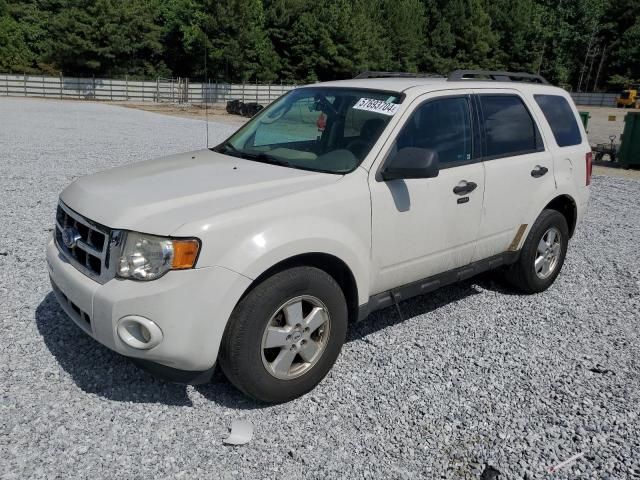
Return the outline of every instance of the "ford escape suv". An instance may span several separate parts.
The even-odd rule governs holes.
[[[585,212],[591,175],[591,153],[585,132],[569,95],[536,75],[479,71],[457,71],[442,79],[371,71],[352,80],[316,84],[295,89],[274,102],[217,147],[124,166],[78,179],[60,194],[53,237],[47,247],[48,268],[54,292],[63,309],[83,331],[107,347],[172,380],[196,383],[207,381],[217,363],[237,389],[265,402],[284,402],[308,392],[328,373],[342,349],[348,322],[365,319],[371,312],[491,269],[502,268],[508,280],[525,294],[547,290],[561,271],[569,240]]]

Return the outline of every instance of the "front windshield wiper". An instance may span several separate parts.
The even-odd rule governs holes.
[[[284,160],[278,159],[263,152],[253,153],[242,151],[233,146],[229,141],[225,141],[213,150],[218,152],[237,157],[249,160],[281,166],[297,168],[295,166]]]
[[[263,152],[258,153],[254,153],[242,152],[235,150],[240,154],[241,158],[259,162],[288,167],[292,167],[292,164],[284,160],[278,159]]]

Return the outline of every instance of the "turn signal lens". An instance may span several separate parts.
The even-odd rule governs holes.
[[[199,242],[193,238],[188,240],[173,240],[174,254],[172,264],[172,269],[186,269],[193,268],[195,264],[199,251]]]
[[[593,155],[591,151],[587,153],[586,154],[586,186],[589,186],[591,183],[592,171],[593,165],[592,160],[593,162]]]

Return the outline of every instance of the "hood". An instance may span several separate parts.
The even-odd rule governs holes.
[[[93,221],[112,228],[131,230],[160,235],[169,235],[183,224],[274,198],[326,185],[339,180],[342,176],[307,171],[246,160],[224,155],[206,149],[123,166],[80,178],[65,189],[60,198],[67,206]]]

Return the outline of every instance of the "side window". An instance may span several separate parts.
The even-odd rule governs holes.
[[[415,147],[435,150],[438,154],[440,164],[445,167],[449,164],[463,163],[472,159],[472,133],[469,101],[467,97],[452,97],[428,101],[416,109],[403,127],[396,140],[396,150],[408,147]]]
[[[542,144],[537,127],[529,112],[521,99],[515,95],[480,95],[479,97],[483,113],[486,139],[486,157],[498,157],[513,156],[542,150]]]
[[[557,95],[533,95],[536,101],[543,113],[553,133],[558,146],[564,147],[582,144],[582,137],[572,108],[564,97]]]

